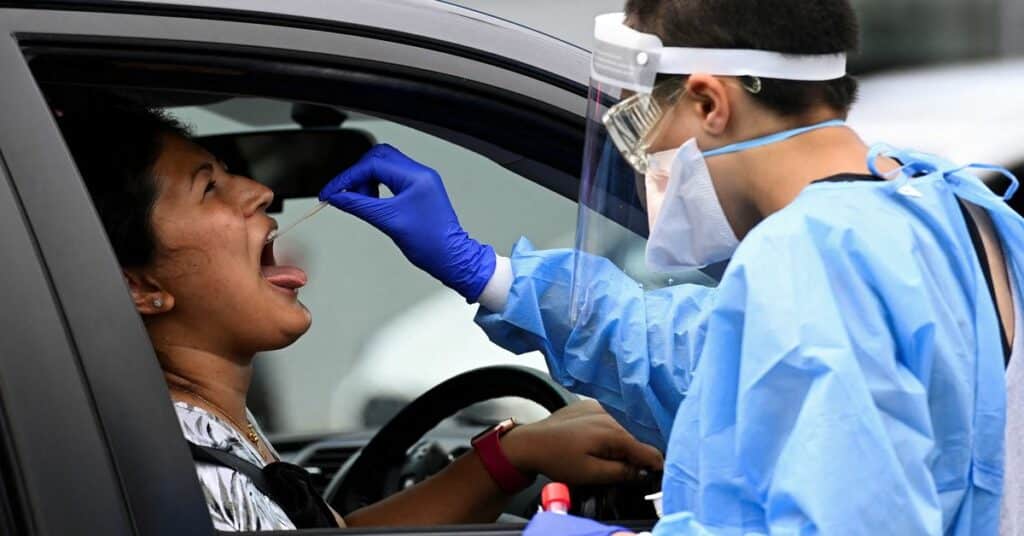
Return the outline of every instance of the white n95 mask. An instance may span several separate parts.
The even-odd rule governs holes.
[[[843,120],[831,120],[820,123],[784,131],[702,153],[694,138],[682,146],[671,161],[667,185],[661,194],[657,187],[661,180],[665,157],[669,151],[652,154],[648,165],[649,173],[645,175],[650,231],[646,249],[646,263],[651,271],[670,273],[702,267],[729,259],[738,247],[739,241],[725,216],[713,184],[705,159],[720,155],[735,153],[780,142],[819,129],[846,126]]]
[[[739,242],[721,207],[703,154],[697,146],[696,139],[692,139],[678,149],[652,155],[645,178],[647,204],[650,232],[646,248],[646,262],[650,270],[660,272],[674,272],[706,266],[730,258]],[[674,153],[667,176],[667,184],[663,183],[665,155]]]

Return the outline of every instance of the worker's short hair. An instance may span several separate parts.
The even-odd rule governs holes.
[[[859,32],[856,14],[849,0],[628,0],[625,8],[631,25],[637,30],[658,35],[666,46],[753,49],[795,54],[855,53],[859,46]],[[801,82],[762,78],[762,90],[754,95],[755,101],[780,114],[788,116],[798,115],[823,102],[841,113],[846,113],[856,100],[858,87],[856,80],[848,75],[840,79],[822,82]]]

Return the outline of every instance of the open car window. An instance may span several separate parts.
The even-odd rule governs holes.
[[[380,426],[403,405],[436,384],[459,373],[486,365],[514,363],[544,369],[543,357],[538,354],[515,356],[493,345],[472,322],[476,308],[412,266],[384,234],[346,214],[329,208],[290,232],[275,245],[277,259],[298,265],[308,272],[311,280],[299,295],[313,315],[311,330],[289,348],[263,355],[257,362],[257,373],[250,401],[265,430],[276,436],[363,431]],[[576,204],[473,152],[435,136],[387,120],[339,109],[346,117],[340,125],[319,128],[342,129],[375,142],[388,143],[441,173],[463,226],[477,239],[492,244],[499,253],[507,255],[520,236],[528,236],[538,248],[571,247]],[[258,98],[237,98],[211,104],[171,107],[165,110],[191,126],[196,137],[216,140],[262,133],[302,130],[292,118],[294,103]],[[513,415],[527,419],[543,416],[543,410],[532,403],[504,399],[477,409],[474,419],[497,420]],[[318,201],[313,197],[285,199],[279,213],[273,215],[282,227],[297,219]],[[325,184],[338,169],[322,176],[295,178]],[[337,155],[321,154],[309,157],[334,162]],[[256,180],[263,180],[258,169],[248,169]],[[276,149],[265,147],[270,156]]]
[[[518,239],[525,235],[541,248],[571,247],[575,228],[577,179],[582,143],[582,119],[569,107],[454,75],[394,70],[364,63],[310,64],[294,58],[234,57],[155,48],[136,49],[37,44],[28,51],[32,72],[55,116],[124,99],[158,108],[189,126],[194,140],[225,162],[229,171],[263,182],[278,194],[267,211],[284,227],[314,206],[319,189],[376,143],[388,143],[440,172],[462,224],[474,237],[507,256]],[[312,313],[312,328],[291,346],[259,356],[247,403],[279,454],[311,471],[315,489],[329,498],[340,496],[337,484],[358,457],[353,457],[400,408],[441,382],[468,370],[499,364],[523,365],[547,373],[541,355],[515,356],[493,345],[472,321],[477,308],[412,266],[385,235],[352,217],[329,208],[274,243],[277,261],[302,267],[310,277],[299,297]],[[521,399],[502,398],[451,411],[436,430],[424,433],[424,445],[437,444],[450,457],[467,451],[470,438],[485,426],[513,416],[527,422],[548,414],[540,405]],[[514,500],[505,511],[521,515],[534,512],[536,492]],[[390,480],[379,483],[384,494],[394,493]],[[544,94],[565,92],[552,85]]]

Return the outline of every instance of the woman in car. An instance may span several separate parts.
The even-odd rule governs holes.
[[[143,320],[167,382],[185,439],[207,452],[227,453],[235,465],[197,460],[196,468],[215,528],[222,530],[270,530],[312,526],[419,525],[494,521],[510,497],[507,475],[495,474],[494,462],[472,452],[464,455],[434,477],[378,503],[349,514],[344,520],[313,496],[303,471],[269,471],[267,467],[285,467],[245,408],[255,354],[291,345],[309,329],[312,316],[299,300],[299,290],[306,282],[306,275],[299,267],[278,265],[266,238],[278,225],[264,212],[274,196],[268,188],[246,177],[231,174],[218,160],[190,140],[186,128],[157,112],[119,102],[90,110],[64,108],[56,115],[109,236],[135,306]],[[499,452],[520,476],[542,475],[571,483],[609,483],[635,477],[641,469],[660,469],[662,455],[652,447],[637,442],[594,403],[582,403],[567,408],[538,423],[519,426],[501,436]],[[238,459],[261,471],[268,481],[285,480],[270,497],[236,466]]]

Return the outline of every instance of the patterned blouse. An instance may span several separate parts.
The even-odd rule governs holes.
[[[284,512],[278,505],[256,488],[249,478],[231,469],[196,461],[196,471],[215,529],[225,531],[287,530],[296,528]],[[204,409],[179,401],[174,406],[184,437],[195,444],[228,452],[260,467],[264,467],[266,463],[252,444],[244,439],[234,428]],[[268,447],[275,458],[279,457],[258,428],[260,439]]]

